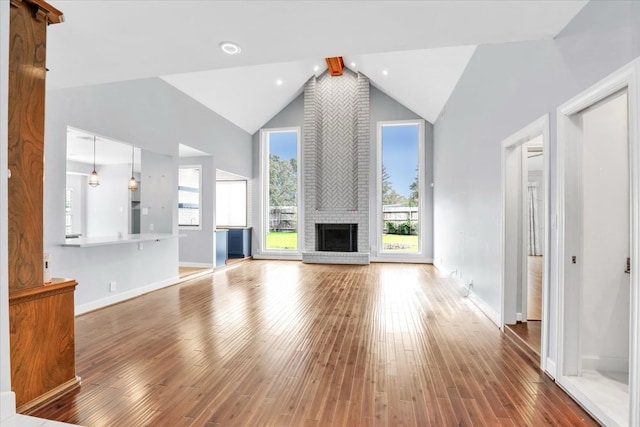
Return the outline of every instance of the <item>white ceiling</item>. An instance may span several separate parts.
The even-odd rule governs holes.
[[[300,92],[302,84],[314,73],[313,65],[324,67],[323,58],[341,55],[369,77],[376,86],[430,121],[434,121],[454,87],[476,45],[553,38],[579,12],[587,0],[437,1],[194,1],[188,0],[50,1],[64,12],[66,22],[49,28],[47,49],[48,88],[52,89],[159,76],[250,133],[257,130]],[[242,46],[242,53],[234,56],[222,54],[217,44],[227,39]],[[276,87],[274,79],[283,79],[283,84]],[[389,70],[388,76],[380,76],[383,69]]]
[[[100,136],[95,136],[96,140],[95,149],[95,159],[96,165],[102,165],[131,164],[132,156],[132,148],[134,151],[134,163],[138,172],[141,159],[141,150],[131,145]],[[93,165],[94,159],[94,135],[68,126],[67,131],[67,159],[73,161]],[[87,173],[92,172],[89,169]]]

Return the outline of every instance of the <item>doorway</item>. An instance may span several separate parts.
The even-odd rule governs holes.
[[[549,188],[547,151],[549,127],[548,115],[545,115],[502,142],[503,239],[502,304],[502,330],[546,370],[547,348],[546,322],[548,311],[548,259],[544,256],[548,251],[548,202]]]
[[[559,108],[558,131],[559,252],[558,257],[559,282],[558,383],[605,425],[639,425],[638,376],[638,276],[634,267],[638,265],[638,138],[637,87],[638,65],[636,61]]]

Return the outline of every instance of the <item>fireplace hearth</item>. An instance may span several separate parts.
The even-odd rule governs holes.
[[[358,238],[358,224],[326,224],[318,223],[316,226],[316,251],[341,252],[358,252],[357,244]]]

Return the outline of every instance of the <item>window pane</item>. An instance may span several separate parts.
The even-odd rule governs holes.
[[[236,226],[245,227],[247,223],[247,197],[246,193],[247,181],[217,181],[216,186],[216,224],[219,226]]]
[[[419,155],[419,124],[407,124],[405,125],[383,125],[381,135],[382,168],[381,172],[382,182],[381,194],[382,202],[382,252],[419,252],[419,237],[418,233],[419,223],[419,167],[418,163]]]
[[[298,223],[297,212],[297,195],[298,169],[297,164],[298,160],[297,143],[298,136],[297,131],[287,131],[283,132],[268,132],[267,145],[265,152],[268,157],[268,204],[266,213],[268,225],[265,248],[275,250],[297,250],[297,227]]]
[[[194,167],[181,167],[179,170],[179,186],[178,190],[179,213],[179,226],[200,226],[200,168]]]

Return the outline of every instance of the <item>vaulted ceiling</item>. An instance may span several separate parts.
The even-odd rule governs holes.
[[[52,4],[64,12],[66,22],[50,28],[48,34],[48,88],[52,89],[154,77],[159,77],[248,132],[254,133],[299,94],[305,80],[325,70],[324,57],[343,56],[347,67],[365,73],[375,86],[429,121],[434,122],[461,76],[477,45],[553,38],[586,5],[586,0],[553,1],[525,0],[499,1],[267,1],[141,0],[103,1],[51,0]],[[242,53],[232,56],[226,55],[217,47],[221,41],[233,41],[242,47]]]

